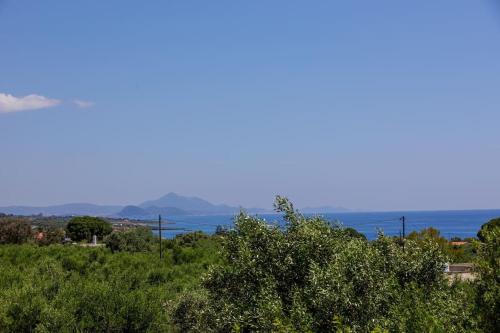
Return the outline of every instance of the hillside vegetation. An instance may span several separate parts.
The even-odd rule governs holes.
[[[59,238],[46,242],[32,240],[22,219],[0,217],[0,235],[8,231],[10,236],[2,238],[0,249],[0,332],[385,332],[496,332],[499,326],[498,318],[500,299],[499,287],[500,229],[495,221],[481,228],[481,240],[475,240],[469,253],[455,253],[444,243],[437,230],[429,229],[412,235],[405,241],[380,234],[377,240],[369,241],[357,232],[315,217],[306,217],[296,212],[288,200],[278,196],[275,206],[286,220],[285,226],[270,224],[258,218],[242,213],[236,216],[233,230],[218,229],[217,235],[210,236],[199,232],[187,234],[163,242],[164,256],[160,260],[158,239],[145,229],[114,231],[102,238],[107,247],[86,247],[58,244]],[[473,259],[476,264],[476,280],[472,282],[450,282],[443,273],[445,265],[454,256]],[[14,237],[18,230],[21,237]]]

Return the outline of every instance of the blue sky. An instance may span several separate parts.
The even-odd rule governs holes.
[[[171,192],[200,196],[216,203],[269,207],[275,194],[287,194],[298,206],[339,205],[351,208],[376,210],[500,208],[500,6],[491,0],[393,1],[128,1],[0,0],[0,205],[42,205],[75,202],[133,204]]]

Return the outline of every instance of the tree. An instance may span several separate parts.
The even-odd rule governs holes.
[[[500,321],[499,317],[500,309],[500,228],[497,221],[500,221],[500,218],[489,222],[487,227],[483,226],[478,234],[481,242],[476,241],[477,259],[475,263],[475,270],[478,278],[475,283],[477,294],[476,303],[481,325],[485,332],[497,332],[500,327]]]
[[[32,230],[30,225],[28,219],[22,217],[6,216],[0,216],[0,244],[5,244],[9,243],[16,244],[20,244],[25,242],[32,238]]]
[[[111,224],[107,222],[103,219],[97,217],[85,216],[80,217],[75,217],[70,220],[67,225],[66,228],[67,235],[74,241],[80,241],[85,240],[89,242],[91,241],[93,235],[95,235],[101,239],[112,232],[112,228]]]
[[[413,231],[408,235],[407,239],[413,240],[421,244],[428,241],[436,243],[440,247],[441,251],[447,255],[447,260],[454,263],[461,262],[471,262],[473,255],[473,250],[471,245],[467,244],[460,246],[455,246],[451,244],[448,240],[441,235],[440,231],[432,227],[431,227],[418,231]],[[453,241],[458,241],[462,239],[455,237],[450,240]]]
[[[270,224],[261,219],[241,213],[236,218],[234,228],[221,238],[223,261],[210,270],[203,283],[203,289],[198,293],[180,300],[173,319],[183,331],[197,331],[202,326],[207,331],[235,331],[332,332],[348,327],[354,332],[366,332],[378,327],[392,331],[416,331],[427,328],[462,330],[466,325],[467,317],[461,301],[448,286],[443,274],[445,258],[437,243],[427,240],[418,241],[408,240],[403,248],[393,239],[382,236],[376,241],[370,242],[338,225],[333,225],[319,217],[306,217],[298,213],[285,197],[276,197],[275,209],[284,215],[285,225]],[[401,314],[416,308],[411,319],[401,319]],[[441,315],[444,303],[449,303],[449,314]],[[416,321],[420,326],[413,330]]]
[[[485,242],[485,234],[486,234],[494,229],[496,229],[500,228],[500,217],[491,220],[488,222],[482,225],[481,228],[477,234],[478,239],[483,242]]]
[[[359,232],[355,229],[350,227],[348,227],[344,229],[344,232],[352,238],[358,238],[363,240],[367,240],[366,236],[363,234]]]
[[[412,231],[407,237],[407,239],[409,239],[421,242],[430,240],[435,242],[439,244],[442,249],[446,247],[448,243],[447,239],[441,236],[441,234],[439,230],[432,227],[429,227],[417,232],[418,231]]]

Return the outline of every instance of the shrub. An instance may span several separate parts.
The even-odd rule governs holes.
[[[197,262],[178,265],[172,263],[169,252],[161,261],[156,253],[148,252],[135,253],[129,252],[111,253],[110,249],[88,247],[51,245],[42,247],[31,244],[22,245],[0,245],[0,332],[149,332],[172,332],[167,311],[177,296],[198,286],[202,275],[215,257],[206,256],[205,252],[216,252],[211,248],[197,248]]]
[[[174,243],[180,246],[191,246],[189,247],[195,246],[199,241],[209,239],[210,237],[206,234],[200,231],[195,231],[193,232],[177,235],[174,239]]]
[[[63,242],[64,241],[65,233],[63,229],[61,228],[48,228],[44,230],[43,229],[39,231],[40,237],[36,237],[35,239],[37,244],[40,245],[44,245],[44,246],[52,244],[59,244]]]
[[[479,316],[481,325],[486,332],[493,332],[499,329],[500,325],[499,312],[500,314],[500,227],[489,227],[485,228],[481,228],[481,242],[476,242],[477,255],[477,259],[475,263],[475,270],[479,278],[475,283],[477,295],[476,299],[477,309]]]
[[[19,217],[5,216],[0,216],[0,244],[20,244],[25,242],[32,238],[32,230],[30,224],[26,218]]]
[[[153,237],[152,232],[149,228],[143,227],[139,227],[137,228],[131,229],[123,231],[114,231],[105,238],[104,240],[106,247],[110,248],[112,252],[122,251],[135,252],[141,252],[150,251],[152,246],[153,241]]]
[[[478,239],[483,242],[485,242],[487,233],[495,229],[499,229],[500,227],[500,217],[491,220],[488,222],[482,225],[478,233],[477,234]]]

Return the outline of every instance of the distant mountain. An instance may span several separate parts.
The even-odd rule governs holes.
[[[70,204],[58,205],[44,207],[16,206],[0,207],[0,212],[8,214],[23,215],[36,215],[41,214],[47,216],[55,215],[60,216],[77,215],[81,215],[104,216],[114,214],[122,209],[122,206],[114,205],[97,205],[85,203],[74,203]]]
[[[190,213],[191,214],[233,214],[239,212],[240,208],[226,205],[215,205],[203,199],[196,197],[189,197],[181,196],[175,193],[171,192],[156,200],[152,200],[144,202],[139,206],[142,208],[155,207],[174,207]]]
[[[145,208],[130,205],[125,207],[119,212],[116,215],[120,217],[136,218],[141,219],[149,219],[155,217],[159,215],[166,216],[175,216],[188,215],[189,213],[185,211],[175,207],[159,207],[153,206]]]
[[[319,207],[307,207],[300,209],[300,212],[307,214],[317,214],[336,213],[344,212],[348,212],[352,211],[348,209],[343,207],[327,206],[321,206]]]
[[[125,206],[122,210],[117,213],[117,216],[124,217],[134,218],[137,217],[141,217],[149,215],[148,211],[140,207],[131,205],[127,205],[129,206]]]
[[[180,209],[176,207],[159,207],[153,206],[145,209],[145,210],[151,214],[156,215],[171,216],[175,216],[190,215],[190,212]]]
[[[76,203],[43,207],[19,206],[0,207],[0,213],[20,215],[36,215],[41,214],[47,216],[60,216],[83,215],[131,218],[146,219],[154,218],[160,214],[164,216],[199,215],[226,215],[235,214],[239,212],[241,208],[221,204],[216,205],[197,197],[187,197],[171,192],[158,199],[146,201],[139,205],[130,205],[126,206],[114,205],[98,205],[86,203]],[[245,210],[251,214],[261,214],[272,213],[271,210],[256,208],[250,208]]]

